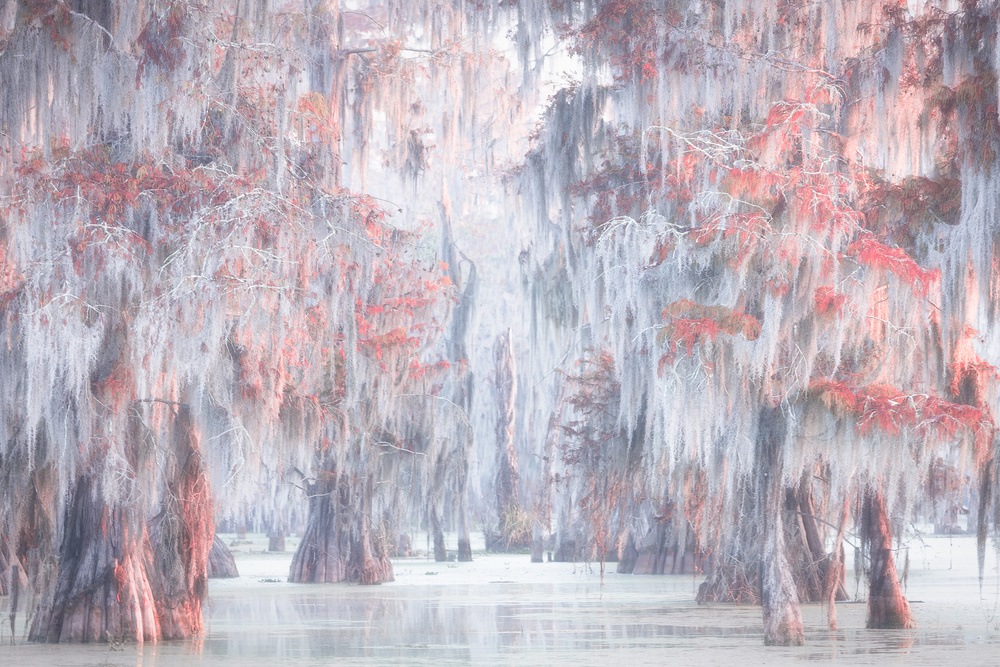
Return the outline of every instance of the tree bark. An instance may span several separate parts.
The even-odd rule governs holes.
[[[345,577],[348,582],[369,585],[379,584],[395,580],[383,539],[371,531],[371,509],[374,480],[370,474],[361,491],[360,512],[356,512],[354,516],[355,523],[350,546],[350,556]]]
[[[830,580],[827,575],[831,567],[837,567],[834,563],[836,556],[825,552],[824,539],[813,498],[812,487],[813,470],[806,470],[799,485],[786,490],[786,510],[784,515],[787,544],[786,552],[790,560],[794,578],[798,588],[800,601],[823,602],[829,598],[828,583],[832,583],[835,587],[833,594],[835,599],[841,601],[849,599],[840,579]]]
[[[163,639],[178,639],[201,634],[204,627],[202,604],[207,594],[207,577],[209,554],[214,537],[211,492],[202,464],[200,442],[187,405],[177,407],[172,426],[172,455],[167,467],[167,487],[160,514],[155,518],[151,539],[154,548],[156,575],[151,579]]]
[[[433,540],[434,556],[436,562],[444,562],[448,560],[442,524],[439,511],[435,503],[432,502],[431,513],[430,511]]]
[[[478,289],[477,265],[459,251],[454,240],[450,207],[445,201],[441,203],[442,223],[442,257],[447,264],[449,277],[456,288],[461,291],[452,314],[449,334],[446,341],[448,358],[454,366],[461,367],[468,362],[466,340]],[[460,458],[456,463],[455,499],[458,536],[458,562],[472,562],[470,530],[467,514],[467,491],[469,472],[469,453],[474,445],[474,432],[469,424],[469,437],[463,440],[457,452]],[[461,408],[467,421],[472,405],[475,386],[471,372],[463,371],[453,384],[452,403]],[[460,258],[469,265],[468,273],[463,282]],[[435,551],[437,556],[437,545],[435,541]]]
[[[545,544],[552,532],[552,501],[554,481],[554,470],[558,449],[560,429],[565,401],[566,383],[564,379],[559,384],[554,408],[550,414],[543,451],[543,467],[540,491],[537,492],[534,510],[535,518],[533,533],[531,558],[533,562],[542,562]]]
[[[459,535],[458,540],[458,549],[457,560],[460,562],[470,562],[473,560],[472,555],[470,529],[467,516],[466,503],[466,485],[463,480],[457,493],[458,497],[458,508],[457,506]],[[467,478],[467,466],[465,475]]]
[[[274,510],[271,514],[271,518],[268,529],[268,552],[285,552],[285,537],[287,530],[287,522],[283,511],[279,510]]]
[[[498,411],[496,431],[498,468],[495,482],[497,499],[497,511],[500,518],[500,538],[510,544],[512,535],[508,535],[511,517],[520,510],[518,484],[519,477],[517,457],[514,440],[515,402],[517,390],[513,356],[511,346],[511,331],[497,336],[495,356],[496,363],[495,374],[495,384],[497,393]]]
[[[338,479],[335,472],[325,471],[318,482],[310,485],[310,511],[305,533],[290,567],[289,581],[300,583],[329,583],[346,582],[366,584],[377,584],[393,580],[392,566],[382,539],[371,531],[371,504],[373,489],[373,481],[370,475],[362,487],[343,476]]]
[[[54,595],[50,604],[36,616],[29,637],[34,642],[84,642],[134,640],[157,640],[160,636],[160,627],[148,574],[153,569],[153,555],[143,518],[125,504],[106,506],[96,480],[86,473],[76,480],[66,511],[64,530],[59,556],[59,568]]]
[[[221,539],[215,534],[209,553],[207,572],[208,578],[234,578],[239,576],[238,571],[233,554]]]
[[[870,487],[864,494],[862,513],[862,539],[867,548],[870,561],[868,611],[866,627],[881,629],[903,629],[916,627],[908,603],[902,592],[892,553],[892,532],[882,492]]]
[[[11,549],[10,540],[7,534],[7,528],[5,524],[0,523],[0,596],[8,596],[10,589],[9,581],[11,576],[10,566],[11,558],[9,554]]]
[[[268,549],[269,552],[285,552],[285,539],[284,532],[279,529],[272,528],[268,535],[269,540]]]
[[[834,543],[834,548],[826,574],[825,586],[828,608],[828,626],[830,630],[836,630],[837,622],[837,616],[836,603],[839,599],[839,593],[843,588],[843,581],[846,573],[843,543],[849,512],[849,497],[845,497]]]
[[[305,532],[291,563],[289,582],[306,583],[334,583],[344,581],[346,577],[346,564],[348,552],[347,536],[338,506],[346,501],[336,483],[336,472],[322,471],[319,480],[309,486],[309,514]]]
[[[757,519],[762,522],[762,556],[758,575],[763,616],[765,645],[803,645],[804,636],[797,590],[787,559],[781,508],[783,497],[782,450],[786,437],[786,423],[780,407],[763,408],[760,413],[756,449],[760,475],[757,492]]]

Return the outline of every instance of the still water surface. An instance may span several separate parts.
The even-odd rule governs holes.
[[[853,664],[975,665],[1000,664],[1000,580],[992,568],[981,596],[976,572],[974,539],[926,537],[923,545],[911,543],[908,593],[919,628],[911,631],[866,631],[864,603],[838,604],[839,630],[826,630],[826,609],[818,604],[803,607],[807,646],[794,648],[764,648],[759,608],[693,604],[698,578],[687,576],[625,576],[613,574],[613,565],[602,577],[598,565],[552,563],[532,564],[522,555],[481,555],[473,563],[436,563],[417,558],[395,561],[396,582],[376,587],[290,584],[284,581],[292,554],[255,553],[266,541],[259,537],[236,552],[241,578],[212,581],[204,639],[120,647],[16,644],[12,647],[4,613],[0,666],[89,665],[170,666],[197,663],[216,665],[426,664],[573,665],[609,665],[620,667],[651,664],[724,665],[792,664],[813,661]],[[853,576],[849,573],[848,590],[855,591]]]

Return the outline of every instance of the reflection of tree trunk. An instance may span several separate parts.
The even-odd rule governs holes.
[[[233,554],[221,539],[216,535],[213,540],[209,553],[207,572],[208,578],[231,578],[238,577],[239,575]]]
[[[759,568],[759,583],[764,625],[764,641],[766,645],[800,645],[805,643],[797,591],[786,556],[782,514],[782,450],[786,437],[786,423],[780,407],[761,410],[756,445],[759,476],[757,494],[757,519],[762,522],[762,556]]]
[[[882,492],[870,487],[864,494],[862,509],[862,539],[868,550],[870,561],[870,571],[867,628],[898,629],[915,627],[907,601],[903,595],[892,554],[892,532]]]
[[[81,474],[75,484],[67,505],[55,592],[50,605],[36,616],[30,632],[30,640],[44,642],[128,640],[155,640],[161,635],[148,574],[153,568],[152,550],[145,529],[145,522],[137,510],[124,503],[107,506],[97,481],[89,474]]]
[[[156,576],[151,579],[163,639],[185,638],[201,633],[203,629],[202,603],[207,593],[207,573],[209,553],[214,535],[210,489],[202,464],[199,438],[194,429],[189,408],[185,405],[178,407],[172,429],[172,457],[167,470],[167,489],[151,538],[155,553]]]
[[[495,382],[499,411],[496,425],[498,468],[496,478],[497,510],[501,520],[501,538],[510,541],[509,528],[519,509],[518,481],[519,477],[517,457],[514,440],[515,400],[517,390],[513,356],[511,346],[511,331],[497,336],[495,357],[496,361]]]

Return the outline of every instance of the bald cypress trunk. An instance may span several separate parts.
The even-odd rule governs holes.
[[[59,567],[53,599],[36,616],[29,635],[32,641],[49,642],[91,642],[117,640],[157,640],[161,635],[149,574],[153,567],[153,554],[143,518],[127,504],[106,505],[95,473],[84,473],[77,478],[66,508],[63,539],[59,551]]]
[[[497,536],[492,548],[503,550],[525,546],[531,536],[519,534],[521,512],[518,487],[519,481],[518,463],[514,437],[515,429],[515,403],[517,388],[510,329],[497,337],[495,352],[495,380],[498,410],[496,429],[497,455],[497,471],[495,479],[495,487],[499,520]]]
[[[385,545],[380,535],[371,530],[371,508],[374,483],[371,474],[364,482],[356,481],[327,470],[320,480],[310,486],[310,512],[305,533],[290,567],[289,581],[301,583],[332,583],[343,582],[375,584],[393,580],[392,568]]]
[[[870,488],[864,494],[862,513],[862,538],[868,550],[870,572],[867,622],[865,627],[884,629],[902,629],[916,627],[908,603],[903,594],[893,557],[891,526],[881,491]]]
[[[385,545],[380,535],[372,531],[372,504],[374,480],[370,473],[362,487],[358,489],[360,497],[360,511],[355,511],[350,544],[350,555],[345,579],[349,582],[370,585],[378,584],[395,580]]]
[[[189,407],[183,404],[176,411],[171,435],[172,453],[167,470],[167,489],[159,515],[155,518],[151,537],[155,558],[155,574],[152,581],[162,639],[177,639],[199,635],[204,629],[202,604],[207,594],[207,585],[209,554],[214,537],[211,494],[202,463],[200,441],[193,425]]]
[[[332,583],[345,581],[348,546],[341,513],[337,509],[347,500],[341,498],[342,492],[336,485],[336,472],[323,471],[317,481],[309,486],[309,514],[305,532],[291,563],[289,582],[308,583]]]
[[[207,572],[208,578],[232,578],[240,576],[232,553],[222,540],[216,535],[213,540],[209,553]]]
[[[543,453],[543,466],[540,487],[536,492],[535,513],[535,521],[533,530],[531,558],[533,562],[542,562],[544,547],[552,531],[552,502],[554,481],[554,473],[563,411],[565,403],[566,383],[563,379],[559,384],[554,407],[549,417]]]
[[[797,590],[786,555],[782,513],[782,502],[784,498],[782,479],[782,451],[786,437],[786,423],[780,407],[764,408],[760,411],[756,448],[760,477],[757,482],[757,518],[762,524],[762,555],[759,567],[759,581],[764,627],[764,644],[769,645],[800,645],[805,643]]]

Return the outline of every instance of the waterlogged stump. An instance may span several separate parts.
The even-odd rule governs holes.
[[[77,481],[66,511],[65,530],[59,552],[59,567],[54,595],[49,605],[36,616],[29,635],[33,642],[88,642],[134,640],[155,640],[162,636],[148,574],[153,568],[152,548],[145,531],[145,522],[132,510],[122,505],[107,507],[99,490],[89,477],[81,476]]]
[[[234,578],[239,576],[234,557],[231,551],[219,537],[215,534],[209,553],[207,572],[208,578]]]
[[[874,629],[904,629],[916,627],[908,603],[902,591],[892,554],[892,534],[883,496],[879,491],[870,489],[865,495],[862,513],[862,526],[863,538],[868,546],[870,561],[870,574],[867,621],[866,627]]]

